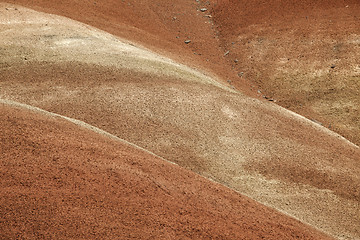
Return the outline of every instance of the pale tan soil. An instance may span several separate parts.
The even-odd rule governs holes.
[[[265,239],[331,239],[312,228],[236,193],[219,184],[211,182],[193,173],[127,144],[88,130],[56,116],[7,104],[1,101],[0,106],[0,172],[1,181],[0,208],[0,239]]]
[[[244,77],[256,82],[262,92],[258,95],[277,100],[278,104],[316,121],[320,122],[326,127],[339,133],[358,145],[360,145],[360,2],[356,0],[321,0],[317,1],[305,0],[294,1],[282,0],[275,1],[219,0],[212,12],[218,30],[222,48],[230,51],[227,57],[229,63],[240,72],[244,72]],[[233,62],[237,59],[238,63]]]
[[[192,0],[172,1],[151,1],[145,0],[127,1],[109,0],[97,2],[87,1],[79,1],[75,2],[71,0],[57,1],[41,0],[36,2],[25,0],[10,0],[9,2],[20,4],[42,11],[68,17],[93,26],[115,35],[126,39],[130,39],[134,42],[139,43],[163,55],[170,56],[177,61],[196,68],[215,76],[220,76],[219,80],[229,85],[227,80],[231,80],[231,85],[251,95],[256,96],[250,90],[250,82],[238,76],[236,71],[233,70],[231,65],[227,64],[224,55],[225,52],[220,47],[220,42],[216,35],[216,29],[212,22],[212,18],[209,14],[212,6],[211,2],[197,2]],[[199,12],[204,7],[208,8],[208,12]],[[185,44],[184,40],[191,40],[191,44]]]
[[[219,83],[214,79],[155,54],[127,43],[87,26],[53,16],[34,12],[18,7],[10,18],[19,20],[19,24],[1,24],[3,36],[0,46],[4,54],[0,76],[2,76],[0,97],[40,107],[46,110],[82,120],[151,151],[158,155],[239,191],[258,201],[295,217],[338,238],[351,239],[359,237],[359,207],[360,171],[359,166],[360,152],[359,148],[329,130],[273,104],[250,98]],[[66,48],[58,42],[69,44]]]

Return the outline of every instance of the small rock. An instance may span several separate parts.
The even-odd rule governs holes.
[[[333,69],[337,66],[334,64],[332,64],[331,67]]]
[[[235,63],[239,63],[237,62],[240,60],[236,59],[234,61]]]
[[[237,76],[242,77],[244,74],[244,72],[241,72],[237,74],[239,75]]]
[[[231,84],[231,80],[229,79],[226,81],[230,84]]]
[[[317,124],[322,125],[320,126],[324,125],[320,122],[314,119],[309,119],[312,121]]]
[[[231,51],[226,51],[224,54],[224,56],[228,55],[230,52]]]
[[[207,8],[201,8],[200,11],[203,12],[207,11]]]
[[[187,44],[188,44],[192,41],[190,40],[186,40],[184,41],[186,45]]]

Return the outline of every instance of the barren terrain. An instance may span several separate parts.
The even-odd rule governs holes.
[[[356,239],[360,237],[360,177],[360,151],[358,146],[318,123],[281,107],[272,102],[254,98],[259,93],[247,77],[240,77],[227,60],[222,45],[228,39],[219,40],[217,29],[208,15],[198,10],[204,6],[211,8],[212,4],[183,1],[172,4],[164,1],[146,2],[106,1],[102,3],[84,1],[72,4],[64,2],[55,4],[51,1],[18,1],[35,10],[5,3],[0,4],[0,52],[0,99],[14,101],[41,108],[47,111],[83,121],[142,148],[139,152],[149,154],[158,161],[173,162],[188,170],[178,167],[174,170],[190,174],[189,170],[222,184],[267,206],[261,208],[270,211],[269,207],[285,214],[275,213],[293,223],[290,216],[308,225],[301,230],[295,230],[304,234],[313,231],[309,225],[339,239]],[[244,197],[191,173],[191,179],[224,189],[219,197]],[[211,232],[207,228],[197,235],[189,235],[190,238],[214,237],[222,233],[220,228]],[[238,238],[259,238],[276,230],[265,229],[251,231],[262,234],[253,237],[246,232]],[[180,233],[167,230],[160,235],[158,231],[152,235],[172,239]],[[39,135],[47,145],[35,145],[43,148],[52,148],[45,130]],[[97,141],[78,136],[78,140],[87,139],[83,146],[97,144],[97,151],[102,149]],[[112,141],[98,164],[108,159],[106,152],[116,151]],[[2,167],[6,173],[7,148],[4,144],[1,153],[4,159]],[[219,236],[233,239],[238,223],[230,227],[229,235]],[[6,107],[2,110],[9,118],[17,112]],[[217,3],[214,14],[219,14],[226,1]],[[289,234],[288,228],[277,227],[280,234]],[[32,121],[40,115],[29,114],[25,121]],[[65,155],[73,150],[65,147],[58,150]],[[158,166],[149,165],[147,171],[157,171]],[[190,31],[192,41],[188,44],[184,43]],[[224,226],[231,222],[220,214]],[[287,239],[290,235],[274,236],[274,239]],[[209,220],[214,212],[201,217]],[[179,21],[192,21],[199,24],[187,24]],[[11,135],[12,124],[4,137]],[[155,216],[150,212],[144,220]],[[278,220],[269,220],[270,226]],[[237,212],[233,217],[242,219]],[[215,209],[223,204],[211,205]],[[75,161],[85,161],[84,156]],[[192,229],[189,234],[195,234],[196,230]],[[175,179],[168,182],[176,185]],[[139,207],[144,199],[136,203]],[[225,34],[225,29],[221,29],[221,34]],[[210,199],[218,199],[214,194]],[[239,207],[231,206],[232,211]],[[208,193],[202,193],[204,199]]]
[[[115,239],[255,239],[331,239],[301,223],[238,194],[219,184],[214,183],[186,170],[115,138],[96,133],[62,118],[42,111],[32,110],[17,104],[0,102],[1,141],[0,170],[1,178],[0,213],[1,217],[0,232],[0,239]]]
[[[276,100],[278,104],[318,122],[330,129],[341,134],[358,145],[360,145],[360,2],[355,0],[345,0],[341,1],[329,0],[312,1],[308,0],[292,1],[285,0],[264,2],[259,0],[251,1],[240,0],[220,1],[214,9],[213,14],[222,48],[230,51],[227,57],[228,62],[239,72],[243,72],[243,76],[256,83],[260,91],[259,95],[267,98]]]

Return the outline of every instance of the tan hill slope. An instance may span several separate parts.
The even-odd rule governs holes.
[[[253,95],[250,89],[250,83],[239,77],[230,64],[228,65],[224,56],[224,51],[220,46],[220,42],[216,35],[216,29],[213,23],[210,13],[213,3],[208,1],[196,1],[192,0],[172,1],[155,0],[157,1],[139,0],[134,1],[130,0],[82,1],[63,0],[65,1],[45,0],[32,1],[26,0],[9,0],[9,2],[29,7],[39,11],[60,15],[85,23],[120,37],[127,39],[131,39],[134,43],[139,43],[158,53],[167,55],[176,60],[189,66],[194,66],[210,73],[221,77],[219,80],[228,84],[227,80],[232,81],[232,84],[243,91]],[[185,40],[190,40],[190,43],[185,44]],[[208,9],[202,13],[200,9]]]
[[[360,145],[360,2],[356,0],[326,0],[314,1],[308,0],[292,1],[284,0],[274,1],[219,0],[213,9],[212,14],[218,30],[222,48],[230,51],[227,58],[237,71],[244,72],[243,76],[257,83],[262,92],[259,94],[276,100],[278,104],[307,117],[321,122],[324,126],[341,134],[358,145]]]
[[[57,16],[40,13],[16,6],[5,5],[2,9],[1,30],[3,34],[0,43],[3,55],[0,72],[1,80],[0,98],[22,102],[67,116],[82,120],[151,151],[162,157],[226,185],[263,203],[286,213],[339,238],[353,239],[360,236],[359,227],[360,151],[358,147],[332,132],[302,117],[270,103],[250,98],[220,83],[215,79],[143,48],[86,25]]]
[[[0,189],[0,239],[37,239],[42,238],[65,239],[182,239],[330,239],[312,228],[238,194],[221,185],[207,180],[202,177],[116,139],[97,133],[56,116],[10,104],[0,101],[0,174],[1,178]]]

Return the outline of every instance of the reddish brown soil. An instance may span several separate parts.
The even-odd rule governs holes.
[[[317,1],[305,0],[295,1],[281,0],[273,1],[219,0],[212,12],[217,27],[222,48],[230,50],[227,60],[238,72],[244,72],[244,76],[257,84],[262,91],[259,95],[271,99],[275,99],[277,103],[302,115],[320,122],[326,127],[343,135],[358,145],[360,144],[360,29],[360,2],[355,0],[323,0]],[[239,60],[235,64],[234,59]]]
[[[62,15],[94,26],[114,34],[140,43],[160,53],[164,53],[181,62],[196,66],[221,77],[223,81],[252,96],[276,100],[278,104],[316,121],[344,136],[356,144],[360,145],[360,101],[359,97],[360,59],[359,43],[360,29],[358,25],[360,18],[360,3],[355,0],[328,0],[316,1],[304,0],[296,2],[285,0],[263,2],[259,0],[253,1],[222,0],[204,1],[131,1],[48,1],[44,0],[36,1],[20,0],[18,1],[8,1],[43,11]],[[209,10],[203,13],[198,10],[204,7]],[[186,39],[192,40],[191,44],[183,44]]]
[[[42,238],[61,239],[65,238],[82,239],[233,239],[330,239],[311,228],[299,222],[261,205],[218,184],[209,181],[197,175],[126,144],[90,131],[58,117],[53,117],[7,105],[1,104],[0,109],[0,174],[1,180],[0,189],[0,239],[37,239]]]
[[[10,60],[3,58],[1,63],[2,97],[13,99],[85,121],[126,139],[195,171],[249,195],[257,200],[295,216],[340,238],[344,234],[350,239],[360,235],[359,221],[359,149],[331,134],[266,102],[262,103],[222,89],[197,82],[193,83],[165,75],[153,75],[128,69],[102,66],[107,57],[93,57],[95,65],[72,60],[68,62],[51,58],[32,45],[37,36],[43,41],[41,33],[36,32],[27,38],[29,46],[24,45],[17,49],[0,49]],[[191,1],[171,3],[138,1],[134,4],[126,1],[87,2],[16,1],[36,9],[59,14],[73,18],[142,44],[190,65],[197,66],[217,74],[224,80],[230,77],[236,86],[249,90],[248,86],[235,80],[240,80],[236,73],[240,68],[231,69],[232,60],[227,63],[224,59],[232,57],[233,51],[224,57],[225,43],[216,39],[216,30],[202,20],[210,20],[197,10],[201,6]],[[225,1],[219,3],[213,14],[225,13]],[[23,55],[40,56],[40,60],[24,59]],[[192,43],[187,45],[183,42],[191,32]],[[172,15],[180,12],[174,20]],[[225,31],[220,29],[225,38]]]
[[[225,52],[220,46],[220,42],[216,34],[216,30],[212,22],[212,18],[209,14],[214,3],[202,1],[197,2],[192,0],[174,1],[149,1],[145,0],[131,1],[126,0],[122,1],[113,0],[101,1],[73,1],[69,0],[61,1],[51,1],[43,0],[37,1],[19,0],[7,1],[29,7],[33,9],[65,16],[101,29],[113,34],[139,43],[157,52],[162,53],[188,65],[198,67],[212,74],[220,76],[223,82],[227,83],[227,80],[231,80],[236,87],[249,94],[255,96],[250,90],[250,83],[238,76],[236,71],[232,70],[232,66],[227,63],[224,56]],[[198,9],[205,8],[209,10],[203,13]],[[191,40],[191,44],[185,44],[184,40]]]

